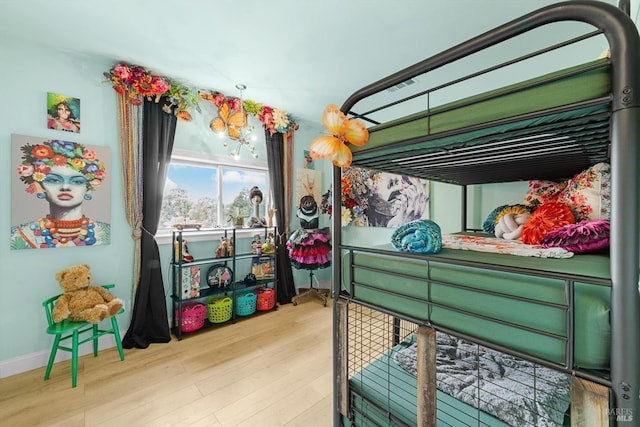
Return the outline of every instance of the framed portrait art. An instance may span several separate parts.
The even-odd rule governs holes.
[[[57,130],[76,133],[80,133],[80,99],[50,92],[47,95],[47,128]]]
[[[10,246],[12,250],[69,247],[87,247],[110,243],[110,151],[109,147],[82,144],[75,142],[18,135],[12,136],[11,217]]]

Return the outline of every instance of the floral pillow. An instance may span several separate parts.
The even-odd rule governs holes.
[[[523,203],[528,206],[538,206],[548,202],[553,202],[557,201],[560,195],[565,189],[568,183],[566,182],[557,182],[545,180],[530,180],[528,184],[529,190],[525,198]]]
[[[586,170],[575,175],[567,184],[565,188],[560,194],[558,200],[563,202],[570,206],[576,216],[577,220],[590,219],[610,219],[611,209],[611,188],[610,165],[607,163],[599,163]]]
[[[570,224],[548,232],[541,240],[541,245],[545,247],[559,247],[574,253],[584,253],[593,252],[609,248],[610,228],[609,220],[599,219],[595,220],[584,220],[574,224]]]
[[[566,204],[559,202],[549,202],[540,206],[531,214],[522,227],[521,234],[521,238],[523,243],[534,245],[539,245],[543,237],[548,233],[553,230],[575,222],[575,217],[571,210]]]

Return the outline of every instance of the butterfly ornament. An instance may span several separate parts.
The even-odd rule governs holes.
[[[247,117],[243,108],[233,109],[226,99],[220,106],[218,110],[218,116],[213,119],[210,123],[211,129],[220,135],[226,131],[229,137],[234,140],[238,140],[241,135],[241,130],[247,126]]]
[[[352,161],[352,154],[347,142],[357,146],[363,146],[368,141],[369,133],[362,121],[353,119],[348,119],[335,104],[330,104],[325,108],[322,119],[324,125],[326,129],[331,135],[323,135],[315,138],[311,144],[309,154],[311,158],[316,159],[331,158],[334,165],[338,167],[348,167]]]

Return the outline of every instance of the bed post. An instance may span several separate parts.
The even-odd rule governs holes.
[[[640,418],[640,369],[637,358],[640,353],[640,305],[639,278],[640,238],[639,224],[640,198],[637,179],[640,175],[640,61],[638,57],[640,50],[640,39],[633,21],[621,18],[604,31],[610,45],[612,68],[611,164],[611,223],[610,248],[612,289],[611,300],[611,381],[613,396],[609,413],[610,421],[619,425],[638,425]]]
[[[571,387],[571,424],[578,426],[592,426],[605,427],[609,426],[609,388],[590,381],[573,376]]]
[[[348,399],[349,395],[348,390],[348,374],[347,370],[348,362],[348,344],[347,339],[348,335],[347,330],[348,304],[345,300],[339,299],[335,299],[335,304],[337,308],[335,322],[340,332],[337,346],[335,353],[337,369],[336,382],[336,390],[337,410],[343,415],[348,415]]]
[[[436,371],[436,330],[425,326],[419,326],[417,332],[417,358],[416,371],[417,383],[417,426],[424,427],[435,427],[437,423],[437,412]]]
[[[341,249],[342,244],[341,233],[341,217],[340,213],[341,199],[341,169],[334,165],[332,179],[332,204],[334,208],[332,219],[332,238],[334,248],[332,252],[332,312],[334,321],[332,326],[333,338],[333,376],[334,380],[333,389],[333,418],[334,426],[342,426],[342,414],[348,414],[344,408],[348,408],[348,373],[345,369],[347,361],[346,354],[342,354],[338,349],[346,350],[346,338],[348,334],[346,327],[347,312],[348,304],[339,298],[342,285]],[[340,315],[342,320],[337,320]]]
[[[468,193],[467,194],[468,189],[466,185],[462,185],[461,188],[461,231],[467,231],[468,225],[467,215],[468,215],[467,209]]]

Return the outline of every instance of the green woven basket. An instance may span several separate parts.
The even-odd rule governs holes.
[[[208,306],[208,320],[212,323],[222,323],[227,321],[231,319],[233,311],[233,303],[232,298],[226,297],[221,299],[211,298],[208,301],[207,308]]]

